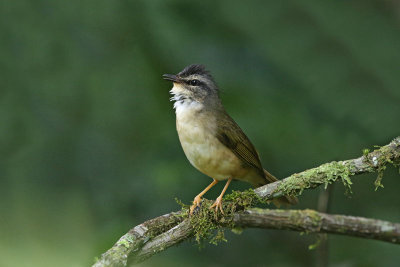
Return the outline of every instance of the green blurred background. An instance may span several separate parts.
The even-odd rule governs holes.
[[[280,178],[327,162],[360,156],[362,149],[386,144],[399,134],[400,94],[400,3],[394,0],[326,1],[134,1],[39,1],[1,1],[0,10],[0,266],[88,266],[130,228],[150,218],[179,209],[175,197],[187,203],[211,181],[190,165],[182,152],[175,129],[175,118],[168,92],[172,85],[160,79],[163,73],[176,73],[188,64],[203,63],[214,74],[227,110],[249,136],[259,151],[264,167]],[[317,240],[316,236],[283,231],[247,229],[240,236],[227,232],[228,242],[218,246],[208,245],[200,252],[194,242],[186,242],[146,261],[142,266],[225,266],[229,265],[314,266],[317,251],[307,248]],[[400,222],[399,174],[391,167],[386,173],[383,181],[385,188],[374,192],[374,175],[354,177],[353,195],[345,196],[343,185],[337,184],[333,189],[331,213],[356,215]],[[332,266],[397,266],[400,256],[399,247],[381,242],[331,235],[329,261]],[[319,189],[303,193],[298,208],[316,208]],[[206,196],[214,199],[224,185],[220,184]],[[236,182],[229,189],[246,189],[249,185]]]

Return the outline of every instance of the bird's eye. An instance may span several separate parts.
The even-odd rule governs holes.
[[[192,79],[194,80],[189,80],[189,84],[193,86],[198,86],[200,83],[200,81],[196,79]]]

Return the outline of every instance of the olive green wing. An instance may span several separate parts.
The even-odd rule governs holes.
[[[263,177],[265,177],[264,173],[258,154],[256,150],[248,138],[241,129],[227,113],[225,113],[222,118],[218,119],[217,136],[218,140],[232,151],[243,163],[249,167],[253,168]]]

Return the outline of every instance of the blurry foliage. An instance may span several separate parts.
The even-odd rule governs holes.
[[[3,1],[0,5],[0,127],[0,266],[87,266],[129,228],[146,219],[178,209],[173,197],[178,197],[188,203],[210,180],[190,166],[181,150],[175,130],[175,119],[168,92],[172,85],[160,79],[163,73],[176,73],[190,63],[203,63],[211,70],[221,88],[221,94],[226,108],[256,145],[265,168],[280,178],[329,161],[359,156],[363,148],[385,144],[399,134],[400,94],[399,64],[400,60],[400,6],[397,1],[360,0],[356,1],[202,1],[37,1]],[[307,247],[314,239],[282,231],[247,230],[241,235],[227,235],[228,243],[217,247],[209,246],[200,252],[189,242],[150,259],[144,266],[217,265],[269,264],[283,266],[312,264],[315,256]],[[383,180],[385,188],[374,192],[374,176],[356,178],[351,199],[343,195],[343,187],[335,187],[332,211],[400,222],[398,188],[400,184],[396,171],[388,169]],[[331,238],[330,263],[349,266],[395,266],[400,258],[397,247],[379,242],[336,236]],[[298,208],[316,208],[317,190],[303,194]],[[237,182],[229,189],[246,189],[248,185]],[[219,186],[206,195],[214,199],[220,190]]]

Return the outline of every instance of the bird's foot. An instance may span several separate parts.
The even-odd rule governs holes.
[[[224,213],[222,207],[222,198],[220,195],[216,200],[212,206],[210,206],[210,209],[215,208],[216,215],[218,213],[218,209],[220,210],[223,215],[224,215]]]
[[[198,206],[199,208],[202,200],[200,196],[196,196],[193,201],[193,203],[191,207],[190,208],[190,215],[192,215],[194,211]]]

